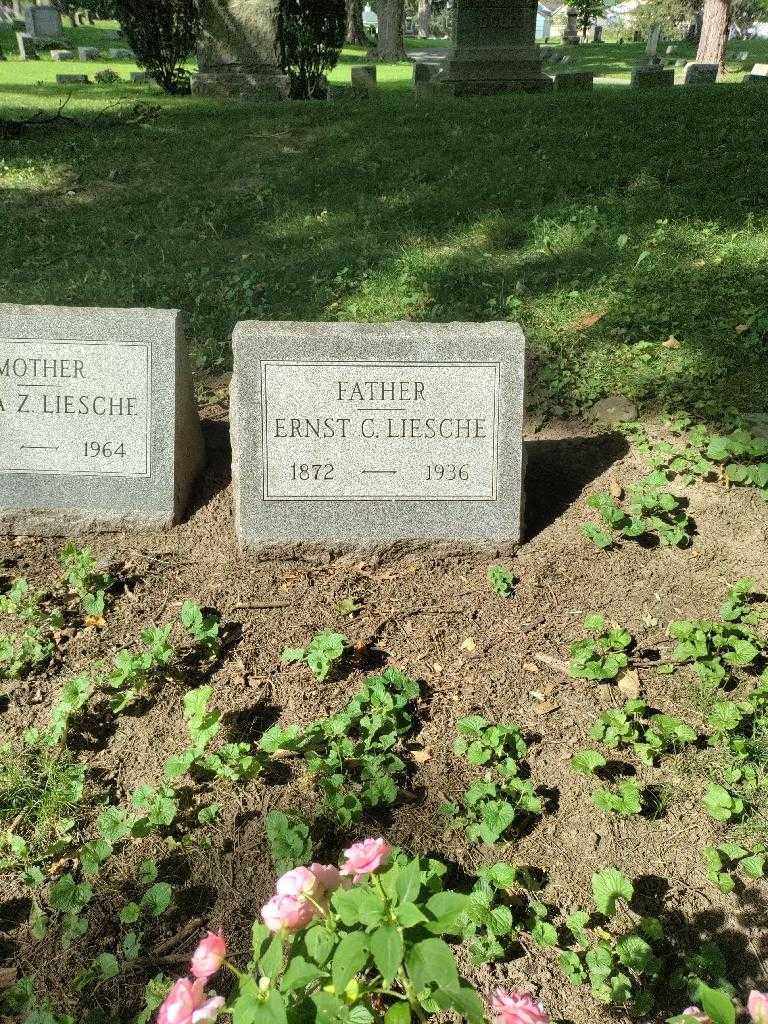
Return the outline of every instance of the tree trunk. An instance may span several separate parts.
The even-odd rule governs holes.
[[[430,33],[431,7],[431,0],[419,0],[418,9],[418,34],[420,38],[427,38]]]
[[[346,0],[347,25],[346,32],[346,43],[350,45],[363,47],[367,49],[369,46],[369,41],[363,24],[362,17],[363,0]]]
[[[377,6],[378,22],[378,34],[377,55],[380,60],[387,61],[397,61],[406,59],[404,43],[404,0],[380,0]]]
[[[703,11],[701,34],[696,59],[697,63],[705,63],[716,64],[724,70],[726,46],[731,14],[731,5],[730,0],[705,0]]]

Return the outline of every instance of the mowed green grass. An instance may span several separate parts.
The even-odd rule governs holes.
[[[157,89],[125,85],[72,88],[66,112],[87,121],[104,108],[130,110],[137,100],[156,105],[146,120],[37,129],[18,141],[3,141],[0,156],[0,296],[4,301],[83,305],[180,307],[198,366],[227,367],[229,334],[236,320],[521,320],[536,358],[536,389],[545,409],[558,413],[581,409],[607,393],[624,392],[653,407],[669,406],[720,418],[729,408],[746,413],[768,409],[768,158],[765,147],[768,89],[731,84],[643,93],[607,87],[590,94],[509,96],[472,100],[424,99],[402,88],[383,88],[375,98],[321,103],[260,104],[164,98]],[[0,64],[0,105],[5,115],[55,110],[68,91],[14,80],[18,71],[44,67]],[[610,45],[593,48],[615,62]]]

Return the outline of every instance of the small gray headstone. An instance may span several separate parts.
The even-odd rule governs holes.
[[[75,51],[60,49],[58,50],[51,50],[50,53],[51,59],[55,61],[70,61],[75,59]]]
[[[610,425],[633,421],[637,418],[638,410],[634,402],[622,395],[612,395],[598,401],[589,411],[592,419]]]
[[[377,80],[377,69],[375,65],[354,65],[351,70],[351,81],[353,86],[357,88],[375,88]]]
[[[554,74],[555,91],[590,91],[593,89],[594,77],[594,73],[585,71],[573,71],[569,72],[559,72]]]
[[[756,83],[768,85],[768,64],[762,63],[758,63],[753,66],[750,74],[744,76],[743,82],[755,84]]]
[[[70,73],[72,74],[56,74],[56,82],[58,85],[81,84],[89,84],[89,80],[88,75],[84,74]]]
[[[106,55],[108,59],[115,60],[123,59],[128,60],[134,59],[135,55],[132,50],[124,48],[111,48],[106,51]]]
[[[129,81],[136,84],[146,83],[151,81],[150,75],[144,71],[135,71],[129,73]]]
[[[667,56],[675,55],[677,47],[673,45],[669,45],[668,47],[667,45],[665,52]]]
[[[718,64],[697,63],[693,62],[686,65],[685,76],[684,80],[686,84],[716,84],[719,68]]]
[[[674,68],[663,68],[658,65],[646,65],[633,68],[631,74],[631,87],[645,89],[669,87],[674,86]]]
[[[39,55],[32,36],[24,32],[16,32],[17,46],[20,60],[39,60]]]
[[[243,545],[397,550],[426,541],[488,546],[517,543],[521,532],[523,448],[522,435],[525,341],[519,326],[510,323],[454,324],[238,323],[233,334],[234,374],[231,389],[231,420],[236,529]]]
[[[78,60],[85,61],[98,59],[100,52],[99,48],[86,46],[84,47],[78,47]]]
[[[46,6],[28,5],[25,12],[25,18],[26,30],[30,35],[38,37],[60,37],[63,29],[61,14],[53,6]]]
[[[192,484],[203,462],[203,446],[179,314],[175,311],[143,309],[109,309],[0,305],[0,532],[25,535],[70,535],[96,530],[137,530],[171,525],[184,510]]]

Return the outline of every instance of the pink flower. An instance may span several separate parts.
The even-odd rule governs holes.
[[[304,902],[304,897],[308,896],[316,900],[322,895],[322,884],[316,875],[311,870],[304,867],[298,867],[289,871],[280,877],[276,884],[276,895],[281,896],[287,896]]]
[[[182,978],[176,982],[160,1008],[156,1024],[198,1024],[215,1021],[219,1010],[224,1006],[225,1000],[221,997],[215,996],[207,998],[204,988],[204,983],[200,978],[193,983],[189,978]]]
[[[383,838],[369,838],[343,851],[346,859],[340,870],[341,875],[352,875],[355,882],[378,869],[390,855],[392,848]]]
[[[206,936],[199,944],[192,957],[191,964],[191,972],[194,977],[205,982],[219,970],[226,954],[226,943],[221,933],[215,934],[209,931]]]
[[[341,886],[343,881],[340,874],[339,869],[332,865],[322,865],[318,863],[314,863],[310,865],[309,870],[315,877],[325,892],[330,893],[335,891]]]
[[[681,1016],[691,1018],[698,1022],[698,1024],[711,1024],[710,1018],[698,1006],[690,1006],[682,1011]]]
[[[749,995],[747,1004],[748,1011],[754,1024],[768,1024],[768,993],[763,993],[757,990],[752,990]]]
[[[315,915],[315,909],[312,904],[288,895],[277,894],[270,899],[261,910],[262,917],[266,926],[273,932],[285,930],[295,932],[308,925]]]
[[[496,989],[493,994],[492,1003],[495,1024],[549,1024],[549,1018],[541,1003],[537,1001],[529,994],[507,991],[502,989]]]

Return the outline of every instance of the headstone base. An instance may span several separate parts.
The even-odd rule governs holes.
[[[664,88],[674,86],[674,68],[666,69],[656,65],[645,65],[633,68],[631,74],[631,87],[643,89]]]
[[[532,46],[499,49],[460,47],[447,57],[433,83],[435,87],[452,96],[480,96],[509,92],[532,91],[552,91],[554,81],[542,71],[543,62],[538,47]]]
[[[556,92],[571,91],[592,91],[594,82],[594,72],[573,71],[571,72],[556,72],[554,78]]]
[[[216,70],[206,69],[191,77],[191,91],[193,95],[216,98],[238,98],[260,100],[284,100],[290,97],[290,83],[288,77],[277,70],[271,69],[267,72],[249,71],[236,66],[226,66]]]

